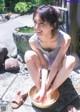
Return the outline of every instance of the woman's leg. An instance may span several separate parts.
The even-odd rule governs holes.
[[[56,90],[67,78],[69,74],[70,74],[74,67],[75,63],[75,57],[71,56],[66,56],[63,61],[62,66],[59,71],[55,78],[55,79],[52,86],[53,90]]]
[[[38,90],[40,89],[40,68],[41,64],[40,66],[40,61],[38,56],[35,52],[30,50],[31,51],[27,51],[25,54],[25,58],[24,56],[25,59],[24,59],[29,72]]]

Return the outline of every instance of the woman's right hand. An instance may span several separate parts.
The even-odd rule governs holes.
[[[43,102],[43,101],[45,94],[45,90],[44,89],[40,89],[34,96],[33,99],[37,102]]]

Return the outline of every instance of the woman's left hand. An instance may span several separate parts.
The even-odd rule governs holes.
[[[52,88],[50,88],[46,93],[46,97],[50,99],[51,96],[53,92]]]

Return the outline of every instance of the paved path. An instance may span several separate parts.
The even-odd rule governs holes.
[[[30,112],[28,111],[35,112],[66,112],[65,107],[77,98],[78,98],[78,101],[79,105],[77,105],[78,107],[76,108],[79,108],[80,102],[79,104],[80,99],[79,97],[80,93],[80,69],[79,67],[80,61],[78,58],[77,63],[77,67],[76,71],[72,71],[72,72],[69,76],[69,77],[59,89],[60,95],[59,99],[58,100],[51,108],[45,109],[39,109],[31,105],[31,103],[29,97],[28,97],[24,103],[19,109],[13,110],[10,107],[10,103],[13,98],[19,90],[22,90],[23,92],[28,91],[33,84],[32,80],[28,72],[25,68],[24,64],[20,63],[20,69],[19,73],[12,73],[6,72],[2,70],[0,72],[0,101],[7,101],[9,105],[7,107],[8,110],[5,112]],[[14,52],[16,48],[16,46],[13,39],[12,33],[16,27],[20,27],[22,26],[29,25],[27,26],[33,25],[32,19],[32,15],[21,16],[17,18],[13,19],[11,19],[8,21],[0,24],[0,43],[5,44],[9,52],[8,56],[9,55]],[[77,102],[76,100],[75,105]]]

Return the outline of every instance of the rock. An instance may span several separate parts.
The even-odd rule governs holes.
[[[7,56],[8,52],[7,48],[3,45],[1,43],[0,45],[0,68],[1,68]]]
[[[11,72],[15,72],[19,71],[20,67],[19,66],[18,60],[13,58],[8,58],[10,59],[6,59],[4,64],[5,70]]]
[[[7,57],[8,51],[6,47],[3,48],[4,54],[4,59],[8,58]]]
[[[17,48],[18,52],[22,52],[24,54],[27,50],[31,49],[30,45],[29,44],[29,38],[34,34],[32,33],[26,33],[18,32],[17,29],[22,28],[20,27],[18,28],[16,28],[13,33],[13,38]]]
[[[17,55],[17,49],[16,49],[9,55],[13,58],[17,58],[18,53]]]
[[[24,62],[24,54],[22,53],[23,54],[19,53],[17,56],[18,61],[22,62],[23,64]]]
[[[4,60],[4,52],[2,48],[0,46],[0,69],[3,64]]]
[[[4,46],[6,45],[0,44],[0,49],[2,49],[4,53],[4,57],[6,57],[8,53],[8,51],[6,47]]]
[[[22,28],[32,28],[33,27],[23,26],[23,27],[18,27],[14,29],[14,31],[13,31],[13,39],[14,39],[14,41],[17,48],[17,54],[19,54],[21,56],[21,58],[20,57],[18,57],[18,60],[23,61],[24,60],[24,57],[23,56],[25,52],[28,50],[31,50],[31,48],[29,44],[29,39],[30,39],[30,37],[34,34],[34,32],[30,32],[28,31],[26,33],[18,31]],[[22,59],[21,59],[22,58]]]
[[[9,20],[10,18],[9,14],[8,16],[7,14],[5,17],[6,20]]]

